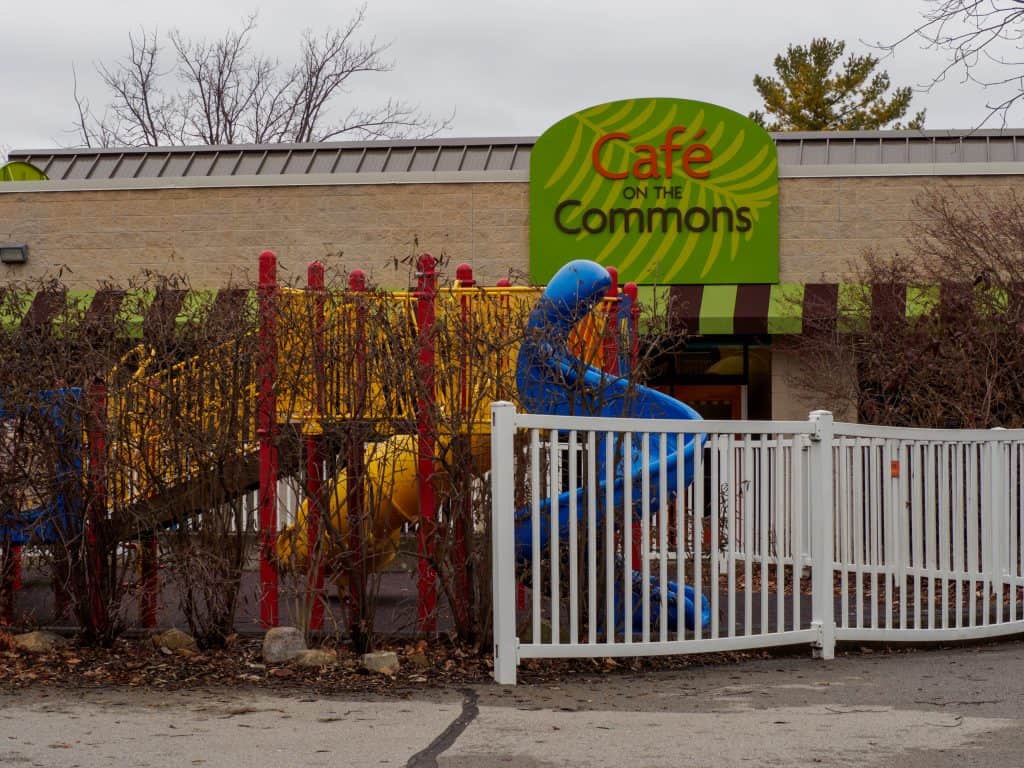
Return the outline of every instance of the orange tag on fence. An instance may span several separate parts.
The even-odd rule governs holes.
[[[891,460],[890,465],[890,472],[891,478],[895,479],[900,477],[900,464],[899,460]]]

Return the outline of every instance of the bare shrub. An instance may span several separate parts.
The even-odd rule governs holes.
[[[846,294],[838,324],[805,320],[804,333],[790,342],[802,362],[796,383],[805,390],[825,395],[835,407],[853,409],[862,421],[906,426],[979,428],[1024,426],[1024,353],[1018,341],[1024,326],[1024,218],[1017,193],[984,194],[973,188],[927,196],[917,203],[922,218],[908,254],[883,255],[870,253],[850,269],[847,281],[856,286]],[[902,290],[908,289],[905,312]]]
[[[169,575],[189,629],[203,646],[222,645],[234,629],[243,575],[258,556],[256,515],[248,496],[258,486],[260,317],[248,285],[211,294],[193,291],[184,277],[145,275],[131,284],[117,315],[100,328],[83,308],[62,301],[57,320],[0,324],[6,356],[0,384],[4,413],[0,443],[0,509],[48,553],[47,567],[88,639],[106,644],[132,622],[131,609],[149,611],[157,566]],[[296,510],[272,555],[281,567],[281,588],[293,618],[309,631],[334,584],[345,601],[345,624],[323,628],[364,651],[374,647],[381,581],[388,569],[411,564],[436,581],[458,639],[483,648],[490,638],[490,402],[516,398],[515,361],[538,290],[514,289],[498,294],[473,288],[440,289],[436,295],[386,293],[369,286],[355,292],[336,281],[319,292],[283,286],[266,306],[276,331],[275,416],[271,439],[279,457],[279,475],[308,506]],[[57,283],[8,287],[0,293],[0,317],[22,317],[35,290],[63,297],[63,287]],[[654,312],[626,393],[636,393],[634,383],[671,337]],[[596,360],[604,331],[600,318],[575,335],[565,353]],[[585,396],[591,413],[602,410],[606,378]],[[434,320],[420,327],[416,315],[421,302],[434,307]],[[433,495],[435,516],[424,518],[422,494]],[[517,495],[525,501],[529,490],[522,475]],[[24,512],[39,508],[39,521],[29,523]]]

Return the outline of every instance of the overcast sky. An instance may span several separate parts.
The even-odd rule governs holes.
[[[925,0],[710,0],[635,0],[628,2],[581,0],[369,0],[365,34],[390,43],[396,67],[391,73],[366,75],[352,83],[352,104],[372,105],[392,96],[418,103],[424,110],[441,116],[455,110],[452,137],[535,136],[562,117],[586,106],[626,97],[665,96],[711,101],[744,113],[760,105],[751,77],[771,70],[772,57],[791,43],[807,43],[814,35],[846,39],[849,50],[867,51],[864,41],[893,41],[917,25]],[[73,145],[72,65],[78,69],[81,90],[97,105],[104,99],[93,64],[125,55],[129,30],[176,27],[188,35],[215,37],[254,9],[260,13],[254,43],[268,53],[289,62],[302,29],[344,24],[357,4],[341,0],[15,0],[0,0],[0,148],[23,149]],[[970,128],[984,119],[987,93],[952,80],[915,98],[914,109],[927,108],[927,128]],[[896,84],[923,85],[942,66],[944,55],[911,42],[882,63]]]

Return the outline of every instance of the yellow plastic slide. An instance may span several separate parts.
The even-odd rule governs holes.
[[[404,525],[418,523],[420,514],[417,473],[417,436],[403,434],[393,436],[382,442],[368,443],[365,448],[366,475],[364,493],[367,521],[363,536],[366,572],[380,571],[393,560],[398,550],[400,531]],[[323,561],[328,564],[348,548],[349,534],[348,495],[346,471],[342,469],[331,484],[327,511],[321,525],[324,546]],[[298,510],[295,524],[282,530],[277,541],[277,556],[283,565],[299,568],[306,567],[308,560],[308,528],[309,504],[307,499]],[[470,450],[474,461],[484,472],[489,464],[490,446],[488,435],[475,435],[471,441]],[[438,503],[443,501],[445,486],[440,475],[435,475],[434,482]]]

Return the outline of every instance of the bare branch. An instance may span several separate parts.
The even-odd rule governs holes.
[[[354,75],[392,71],[394,62],[383,57],[390,45],[372,38],[360,39],[366,8],[362,5],[344,27],[327,29],[319,34],[306,30],[300,39],[298,63],[290,66],[251,51],[251,39],[257,24],[256,13],[245,18],[238,29],[230,29],[214,41],[188,39],[177,29],[167,34],[176,60],[168,70],[160,69],[161,49],[156,31],[129,35],[129,55],[111,65],[98,64],[96,68],[111,100],[101,117],[93,112],[88,101],[79,96],[76,75],[74,96],[78,114],[73,130],[85,146],[181,144],[188,143],[219,144],[321,141],[349,134],[363,138],[433,136],[449,127],[455,113],[440,120],[421,112],[418,107],[394,99],[370,110],[352,106],[343,120],[333,116],[339,99],[351,93],[350,82]]]
[[[1005,126],[1009,110],[1024,97],[1024,71],[1020,71],[1023,63],[1017,55],[1024,44],[1024,0],[926,0],[926,10],[922,12],[922,23],[892,43],[875,42],[875,48],[891,52],[913,41],[921,42],[924,48],[935,50],[946,55],[946,62],[921,89],[927,93],[953,73],[959,73],[961,83],[971,83],[1000,94],[985,104],[989,112],[982,125],[997,116]]]

